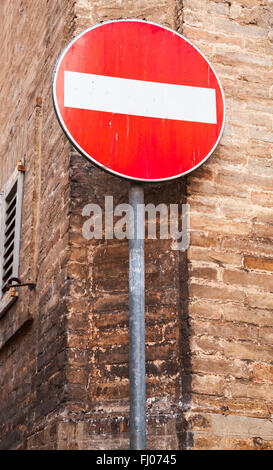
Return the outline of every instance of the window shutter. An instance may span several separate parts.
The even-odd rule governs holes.
[[[0,194],[0,315],[5,311],[16,298],[16,296],[12,298],[10,297],[10,293],[5,290],[8,282],[11,277],[18,277],[19,273],[19,261],[20,241],[21,223],[24,173],[20,169],[19,165],[8,180]]]

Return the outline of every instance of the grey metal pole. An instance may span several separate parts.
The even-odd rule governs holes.
[[[130,386],[130,450],[146,450],[146,385],[145,362],[145,274],[144,251],[145,225],[144,196],[144,189],[142,183],[130,183],[129,190],[129,202],[132,208],[130,215],[130,229],[129,252],[129,293],[130,315],[130,355],[129,364]]]

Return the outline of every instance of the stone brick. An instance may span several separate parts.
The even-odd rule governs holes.
[[[211,417],[211,428],[214,433],[218,435],[231,436],[242,436],[253,437],[260,436],[261,438],[268,439],[272,436],[272,422],[269,420],[260,421],[262,420],[255,418],[251,418],[239,416],[230,415],[226,416],[214,414]]]
[[[235,301],[244,301],[245,297],[244,293],[237,290],[232,290],[222,287],[197,284],[192,283],[189,287],[189,292],[191,297],[196,298],[212,299],[226,301],[226,300]]]
[[[189,270],[190,273],[192,278],[200,278],[204,279],[211,280],[215,281],[217,278],[217,270],[213,268],[207,267],[202,267],[198,266],[198,267],[191,266]]]
[[[223,248],[227,249],[233,252],[242,252],[248,255],[256,255],[266,256],[270,257],[271,252],[270,248],[271,242],[268,238],[263,239],[251,238],[240,238],[240,239],[230,236],[232,237],[225,237],[222,242]],[[237,240],[237,244],[235,244],[235,240]]]
[[[256,26],[257,25],[241,25],[236,22],[230,20],[225,18],[216,17],[215,19],[214,26],[218,29],[222,30],[223,32],[228,33],[232,35],[235,34],[239,34],[244,37],[262,38],[266,37],[266,32],[264,28]]]
[[[199,300],[198,301],[192,302],[189,306],[189,313],[192,318],[197,317],[195,316],[202,318],[209,318],[220,319],[222,310],[220,305],[211,302]]]
[[[190,341],[190,345],[192,353],[197,352],[202,352],[208,354],[214,354],[216,355],[219,350],[219,342],[218,344],[214,337],[202,336],[200,337],[193,337]]]
[[[230,393],[231,393],[233,397],[242,397],[250,399],[258,399],[262,400],[265,395],[271,395],[272,397],[273,388],[272,384],[265,383],[261,384],[255,384],[251,385],[237,382],[238,383],[234,383],[230,384]]]
[[[226,221],[218,217],[200,216],[195,215],[191,217],[191,228],[196,229],[202,230],[208,232],[212,231],[213,232],[220,232],[224,234],[231,234],[242,235],[242,236],[250,234],[250,227],[248,223],[238,222],[239,223]]]
[[[267,238],[271,240],[272,240],[273,236],[273,230],[272,226],[261,224],[256,223],[254,224],[253,225],[253,232],[256,237]]]
[[[223,281],[229,284],[236,285],[240,285],[246,287],[254,286],[262,290],[273,292],[273,280],[271,274],[261,274],[251,272],[247,272],[236,270],[228,270],[226,269],[223,273]]]
[[[219,251],[212,249],[204,249],[191,246],[188,251],[188,256],[190,260],[202,261],[203,262],[214,263],[222,267],[226,265],[238,266],[242,266],[242,256],[239,254],[221,251]]]
[[[244,397],[240,398],[236,398],[209,396],[192,396],[192,410],[197,413],[213,413],[227,415],[232,414],[236,416],[240,416],[255,417],[261,419],[270,419],[271,405],[258,399],[248,399]]]
[[[198,394],[207,394],[219,396],[223,395],[223,393],[225,385],[225,381],[222,377],[215,375],[193,375],[192,377],[192,381],[191,385],[192,389],[192,392]]]
[[[250,372],[244,362],[239,360],[233,361],[228,360],[224,358],[219,358],[211,355],[207,356],[201,356],[193,356],[191,361],[194,372],[207,374],[212,373],[219,375],[226,376],[230,375],[234,377],[247,379],[250,378]],[[204,352],[210,352],[205,350]]]
[[[253,191],[251,194],[251,199],[253,203],[258,205],[268,207],[272,207],[273,196],[272,195],[270,192],[263,192]]]
[[[273,326],[273,320],[272,316],[271,311],[263,310],[257,308],[249,309],[251,308],[246,308],[242,306],[237,306],[226,304],[221,306],[222,316],[224,320],[230,321],[246,323],[262,326]]]
[[[253,378],[254,382],[259,382],[257,383],[266,382],[272,383],[273,381],[273,367],[272,365],[264,364],[253,364]]]
[[[228,437],[230,438],[225,438],[222,445],[224,450],[235,450],[239,451],[248,450],[246,451],[255,450],[272,450],[273,442],[272,440],[263,440],[263,439],[259,437],[248,438]]]
[[[217,234],[208,234],[203,232],[197,231],[195,231],[191,229],[191,244],[192,246],[209,247],[216,247],[217,245]]]
[[[196,320],[191,320],[190,324],[192,333],[197,336],[204,335],[212,336],[217,337],[224,338],[248,340],[257,340],[259,335],[259,331],[256,327],[248,325],[237,325],[231,322],[218,321],[213,319],[209,320]]]
[[[222,340],[220,343],[226,356],[244,360],[261,361],[269,361],[272,354],[272,347],[269,347],[266,345],[261,346],[257,344],[253,343],[241,342],[242,343],[236,342],[230,342]]]
[[[270,293],[256,294],[248,293],[247,295],[247,299],[246,299],[249,306],[254,308],[269,309],[272,311],[273,303],[273,297]]]
[[[256,269],[266,271],[273,271],[273,259],[267,258],[261,258],[250,256],[245,256],[244,259],[244,267],[248,269]]]
[[[259,342],[260,340],[263,344],[272,345],[273,339],[273,329],[271,328],[261,328],[259,331]]]
[[[194,435],[194,444],[193,449],[196,450],[208,450],[206,449],[215,450],[219,450],[222,448],[221,443],[221,439],[219,436],[209,433],[201,433],[195,432]]]

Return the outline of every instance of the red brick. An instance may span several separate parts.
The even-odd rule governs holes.
[[[273,271],[273,259],[271,258],[266,258],[250,256],[245,256],[244,259],[244,267],[248,269],[256,269],[266,271]]]

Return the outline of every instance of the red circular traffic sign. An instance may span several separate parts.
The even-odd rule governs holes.
[[[219,80],[213,68],[201,52],[185,38],[176,32],[156,24],[138,20],[118,20],[99,24],[88,29],[72,40],[60,56],[55,70],[53,82],[53,100],[58,119],[66,135],[82,155],[109,172],[128,179],[144,181],[159,181],[170,180],[186,174],[200,166],[212,153],[219,142],[223,131],[225,114],[224,94]]]

